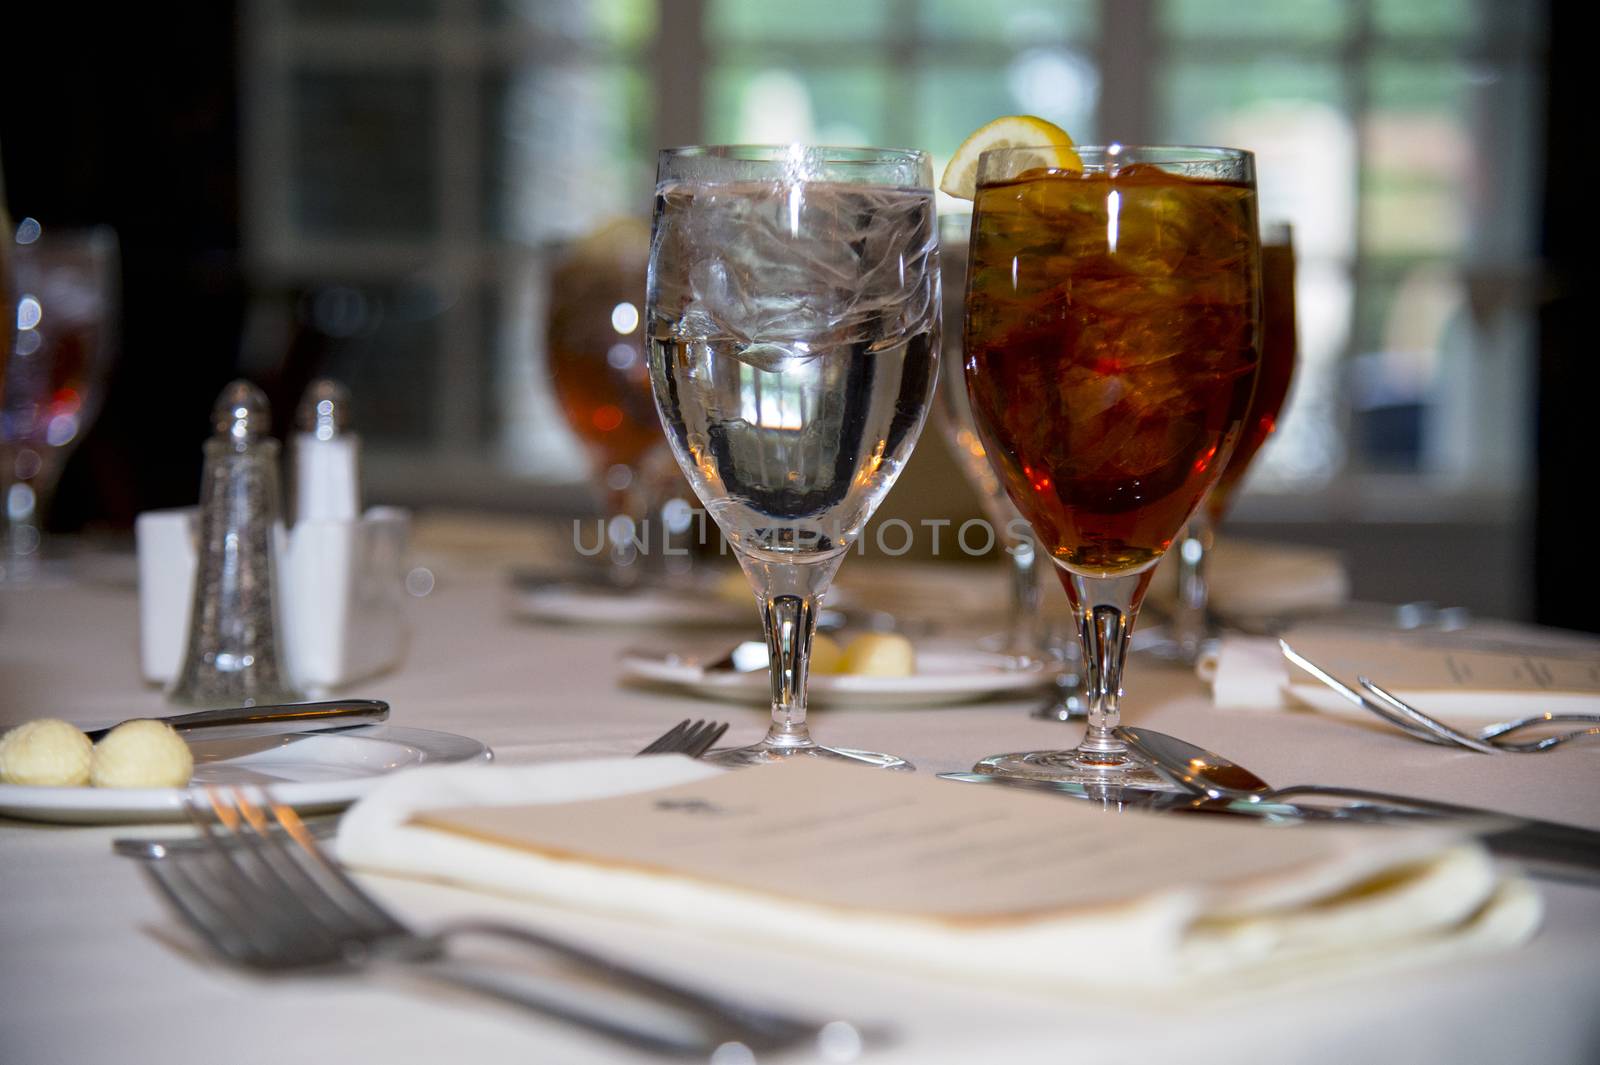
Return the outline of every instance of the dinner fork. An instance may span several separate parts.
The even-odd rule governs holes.
[[[1277,642],[1286,658],[1355,704],[1384,719],[1414,737],[1430,743],[1467,748],[1482,753],[1537,753],[1588,735],[1600,735],[1600,728],[1592,727],[1534,741],[1516,742],[1503,739],[1510,733],[1535,725],[1559,722],[1597,720],[1586,715],[1537,715],[1489,726],[1476,734],[1464,732],[1428,715],[1362,675],[1357,681],[1368,694],[1355,690],[1298,652],[1282,637]]]
[[[578,1025],[638,1049],[666,1055],[707,1059],[720,1050],[730,1061],[823,1039],[838,1040],[838,1021],[822,1025],[693,988],[530,928],[484,920],[456,921],[425,934],[413,930],[394,917],[322,852],[292,809],[272,800],[264,789],[254,798],[240,787],[227,794],[207,788],[209,811],[194,797],[185,805],[186,814],[209,846],[206,851],[176,853],[141,866],[171,907],[216,955],[245,968],[274,973],[356,972],[398,966],[418,975]],[[541,950],[696,1021],[693,1031],[647,1026],[576,1004],[571,996],[545,993],[497,980],[491,971],[448,958],[445,941],[467,934],[494,936]]]
[[[685,719],[638,752],[636,756],[669,753],[682,753],[699,760],[729,728],[728,724],[713,721]]]
[[[705,720],[684,719],[639,751],[636,756],[672,753],[681,753],[695,759],[702,757],[727,730],[729,724]],[[203,849],[209,846],[204,839],[166,839],[118,838],[113,841],[113,851],[120,856],[139,859],[158,859],[176,851]],[[306,828],[315,838],[325,838],[333,833],[337,825],[335,818],[310,823]]]

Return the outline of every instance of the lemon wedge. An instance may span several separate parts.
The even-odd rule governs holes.
[[[940,184],[941,191],[960,199],[971,200],[975,198],[979,157],[985,151],[1004,148],[1030,148],[1037,152],[1037,165],[1043,168],[1081,170],[1083,165],[1070,136],[1058,126],[1035,116],[1015,115],[998,118],[977,129],[961,144],[945,168]]]

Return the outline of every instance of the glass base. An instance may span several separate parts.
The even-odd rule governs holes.
[[[1183,794],[1184,790],[1135,760],[1126,760],[1111,764],[1087,761],[1075,749],[1000,754],[983,759],[974,766],[973,772],[1000,776],[1052,781],[1064,781],[1091,786],[1112,787],[1139,791]]]
[[[715,764],[734,768],[774,763],[793,758],[818,758],[859,764],[896,771],[914,771],[914,766],[904,759],[888,754],[841,748],[835,748],[812,744],[779,746],[763,742],[743,747],[718,749],[705,754],[702,760]]]
[[[1076,723],[1084,721],[1088,712],[1073,700],[1064,701],[1058,699],[1033,709],[1029,714],[1030,718],[1061,723]]]
[[[1052,687],[1053,696],[1030,712],[1031,718],[1062,723],[1082,722],[1088,718],[1088,708],[1083,678],[1080,672],[1058,674]]]
[[[1167,630],[1163,628],[1152,633],[1152,638],[1137,644],[1134,649],[1141,656],[1158,661],[1193,667],[1203,657],[1217,648],[1220,638],[1212,632],[1197,644],[1187,646],[1167,634]]]

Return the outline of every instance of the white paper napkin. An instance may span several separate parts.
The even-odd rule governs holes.
[[[1044,989],[1195,988],[1226,975],[1228,986],[1460,956],[1517,944],[1532,934],[1540,918],[1540,899],[1524,881],[1503,877],[1476,843],[1383,832],[1372,835],[1373,847],[1350,848],[1293,891],[1260,891],[1233,906],[1200,890],[1169,890],[1116,905],[1016,922],[953,924],[901,915],[841,910],[647,870],[545,854],[407,822],[416,812],[473,806],[512,806],[614,796],[706,779],[720,771],[679,757],[603,760],[530,767],[420,769],[387,779],[344,816],[337,843],[340,859],[361,870],[412,876],[664,924],[687,925],[704,934],[888,965],[960,980]],[[1091,966],[1083,960],[1086,943],[1116,943],[1115,955]]]

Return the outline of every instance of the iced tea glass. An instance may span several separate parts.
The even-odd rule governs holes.
[[[1024,148],[986,152],[979,162],[965,314],[965,370],[975,423],[1003,484],[1057,568],[1077,620],[1089,687],[1088,731],[1077,748],[996,755],[977,764],[979,772],[1158,790],[1171,787],[1133,759],[1116,735],[1124,664],[1135,619],[1156,565],[1220,476],[1239,437],[1257,378],[1260,331],[1260,259],[1253,156],[1230,148],[1112,146],[1079,148],[1082,171],[1041,169],[1037,152]]]
[[[1253,460],[1276,429],[1289,394],[1297,358],[1297,335],[1295,293],[1295,256],[1290,225],[1283,223],[1262,225],[1262,337],[1260,374],[1240,439],[1218,481],[1177,542],[1177,597],[1167,639],[1149,649],[1159,657],[1194,664],[1217,636],[1217,626],[1210,607],[1208,563],[1216,532],[1228,511]]]
[[[547,355],[554,394],[569,425],[590,458],[604,516],[612,582],[621,587],[640,581],[639,550],[642,523],[651,518],[651,466],[672,465],[654,407],[642,337],[642,312],[650,239],[648,222],[621,217],[604,224],[561,250],[551,268],[548,292]]]

